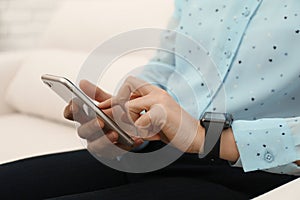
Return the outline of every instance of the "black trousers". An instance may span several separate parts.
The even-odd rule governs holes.
[[[228,162],[220,159],[214,161],[203,159],[199,159],[197,155],[185,154],[171,165],[158,171],[144,174],[133,174],[120,172],[112,169],[102,164],[93,157],[86,150],[44,156],[27,159],[3,165],[0,165],[0,199],[43,199],[47,198],[68,199],[147,199],[243,199],[247,199],[255,197],[292,180],[297,178],[293,176],[273,174],[259,171],[255,172],[245,173],[239,168],[233,168],[229,166]],[[152,143],[144,150],[156,148],[162,144],[159,143]]]

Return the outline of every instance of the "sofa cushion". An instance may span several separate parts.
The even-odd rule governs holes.
[[[1,77],[0,82],[0,96],[3,98],[0,98],[0,115],[1,115],[13,112],[13,110],[9,107],[5,101],[4,97],[8,86],[11,80],[15,75],[17,71],[20,66],[22,61],[26,56],[24,52],[20,53],[13,52],[2,52],[0,55],[0,73]]]
[[[1,154],[0,159],[0,164],[1,164],[21,159],[30,157],[43,155],[47,154],[63,152],[75,150],[84,149],[84,147],[76,133],[75,127],[64,126],[60,124],[54,123],[48,120],[45,120],[22,114],[12,114],[8,115],[0,116],[0,122],[2,131],[0,133],[1,137],[0,144],[0,150]]]
[[[54,48],[80,50],[90,51],[91,50],[102,42],[117,34],[139,28],[147,28],[151,27],[162,28],[166,28],[167,23],[174,10],[174,2],[169,0],[164,1],[160,0],[79,0],[75,1],[74,0],[64,2],[56,14],[49,26],[40,44],[42,48]]]
[[[65,76],[73,80],[75,80],[81,65],[87,56],[87,53],[65,51],[59,50],[41,50],[36,52],[32,52],[24,61],[8,87],[5,98],[8,104],[16,110],[23,113],[30,114],[66,123],[69,123],[63,117],[63,110],[66,105],[66,103],[62,100],[53,92],[42,83],[40,76],[45,73]]]
[[[66,77],[73,81],[76,81],[78,74],[83,62],[84,62],[88,55],[87,53],[56,50],[39,50],[41,51],[34,52],[26,58],[15,76],[12,80],[6,92],[6,100],[9,105],[16,110],[22,113],[38,116],[47,119],[58,121],[58,122],[70,124],[63,116],[63,111],[66,105],[67,104],[42,82],[40,78],[42,74],[52,74]],[[109,92],[113,92],[127,73],[136,67],[146,64],[150,56],[145,56],[144,53],[133,53],[133,55],[127,55],[118,59],[111,64],[107,70],[101,74],[98,85]]]

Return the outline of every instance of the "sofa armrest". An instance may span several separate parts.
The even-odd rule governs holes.
[[[27,53],[23,52],[2,52],[4,53],[0,53],[0,115],[13,112],[13,110],[5,103],[6,90],[21,64],[23,59]]]
[[[298,200],[300,195],[299,187],[300,185],[300,178],[294,180],[279,187],[258,197],[253,199],[254,200],[278,200],[285,199],[294,200]]]

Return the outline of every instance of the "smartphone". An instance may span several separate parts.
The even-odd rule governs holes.
[[[120,128],[116,122],[115,122],[100,109],[97,106],[92,100],[73,83],[69,80],[67,78],[53,75],[46,74],[41,76],[41,78],[43,82],[68,103],[75,97],[82,101],[83,105],[85,106],[92,111],[99,117],[104,121],[105,125],[108,129],[112,130],[118,133],[119,137],[118,138],[118,142],[127,146],[133,147],[134,143],[133,139],[124,131]],[[86,110],[84,107],[83,109]]]

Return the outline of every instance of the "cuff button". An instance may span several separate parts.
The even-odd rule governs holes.
[[[268,152],[266,152],[264,156],[264,160],[269,163],[273,162],[274,160],[274,155],[272,153]]]

